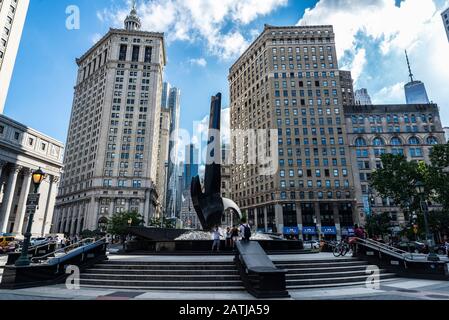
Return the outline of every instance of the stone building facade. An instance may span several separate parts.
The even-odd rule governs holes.
[[[0,228],[2,233],[12,233],[16,235],[24,235],[28,221],[28,215],[26,211],[26,202],[28,194],[33,190],[33,184],[31,178],[31,173],[40,168],[47,174],[38,191],[41,195],[38,209],[35,214],[32,229],[33,236],[44,236],[49,234],[52,225],[53,213],[62,167],[62,162],[64,147],[62,143],[0,114]]]
[[[394,105],[348,106],[344,108],[345,119],[348,135],[348,141],[350,145],[356,191],[357,209],[361,218],[372,213],[388,212],[398,226],[408,222],[402,211],[394,203],[391,199],[381,199],[369,186],[369,180],[372,172],[381,166],[381,155],[386,153],[406,155],[408,161],[422,161],[429,162],[429,154],[432,146],[445,143],[444,131],[441,123],[438,106],[434,104],[425,104],[423,105]],[[370,198],[375,199],[372,204]]]
[[[275,27],[266,25],[264,31],[250,46],[230,69],[229,75],[231,110],[231,130],[271,129],[278,133],[275,149],[278,171],[271,175],[260,175],[261,166],[252,164],[237,164],[235,156],[238,151],[247,156],[251,146],[246,141],[240,145],[232,141],[233,163],[231,175],[232,197],[247,215],[255,228],[269,231],[288,232],[292,229],[305,239],[316,238],[321,235],[327,238],[337,238],[349,232],[354,223],[360,220],[355,209],[355,192],[344,118],[342,87],[335,46],[335,37],[332,26],[311,26]]]
[[[3,114],[4,107],[8,92],[8,90],[14,67],[22,33],[29,5],[30,0],[1,0],[0,3],[0,89],[0,114]]]
[[[86,229],[97,230],[99,218],[109,219],[115,212],[136,211],[142,215],[146,224],[156,215],[159,202],[156,183],[157,179],[162,86],[162,76],[166,61],[163,33],[140,31],[140,20],[134,8],[125,21],[125,29],[112,29],[77,61],[79,67],[71,116],[64,162],[65,166],[57,201],[54,231],[77,234]]]

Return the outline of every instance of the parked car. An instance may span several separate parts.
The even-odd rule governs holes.
[[[0,236],[0,247],[6,247],[10,244],[8,243],[15,241],[15,237],[11,236]]]
[[[49,241],[48,239],[43,237],[38,237],[40,238],[32,238],[30,242],[31,246],[36,246],[44,244]]]
[[[393,244],[395,245],[393,246],[404,251],[412,253],[426,253],[426,251],[428,251],[425,244],[417,241],[404,241]]]
[[[308,240],[303,242],[304,248],[305,249],[320,249],[320,242],[316,240]]]

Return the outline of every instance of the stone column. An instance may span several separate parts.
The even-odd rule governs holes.
[[[301,205],[300,203],[296,203],[296,211],[297,223],[300,236],[302,233],[302,229],[303,225],[302,220],[302,212]]]
[[[283,208],[281,204],[276,204],[275,207],[275,215],[277,230],[278,233],[283,233],[284,222],[283,219]]]
[[[80,230],[81,226],[80,225],[81,223],[82,211],[84,211],[84,203],[82,203],[78,206],[77,223],[75,227],[75,235],[79,235],[80,234],[82,230]]]
[[[150,203],[150,200],[151,194],[149,189],[145,191],[145,203],[143,215],[145,225],[147,225],[149,222]]]
[[[23,167],[17,166],[12,166],[6,189],[4,200],[2,206],[0,218],[1,226],[1,232],[6,233],[8,232],[7,228],[12,207],[17,180],[18,175],[22,168]]]
[[[50,183],[46,205],[43,221],[42,226],[41,233],[42,237],[44,237],[46,233],[46,226],[49,220],[51,225],[53,219],[53,215],[57,192],[57,185],[59,181],[59,177],[51,176],[49,178]],[[50,228],[47,229],[50,230]]]
[[[338,241],[342,240],[341,239],[341,227],[339,213],[338,203],[333,203],[334,223],[335,222],[336,229],[337,235],[336,234],[337,240]]]
[[[268,216],[268,210],[266,206],[265,206],[263,210],[264,210],[264,224],[265,232],[268,232],[268,219],[267,214]]]
[[[23,170],[24,179],[22,185],[21,193],[19,199],[19,205],[14,225],[14,229],[13,232],[18,234],[22,234],[23,225],[26,212],[26,205],[27,199],[30,189],[32,179],[31,170],[27,168]]]
[[[7,164],[7,162],[5,161],[0,161],[0,202],[2,202],[1,198],[3,198],[2,195],[3,181],[2,177],[3,169]]]
[[[112,198],[111,197],[109,205],[109,209],[108,218],[112,217],[114,213],[114,199]]]
[[[314,205],[316,220],[316,225],[318,237],[320,237],[321,231],[321,223],[320,208],[320,204],[319,202],[315,202]]]

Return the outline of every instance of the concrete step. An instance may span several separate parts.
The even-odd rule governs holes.
[[[342,266],[329,268],[329,267],[307,268],[299,267],[301,268],[291,267],[284,268],[288,270],[288,274],[305,274],[321,272],[329,272],[333,271],[337,272],[352,271],[358,272],[356,271],[365,271],[367,266],[363,265],[359,266]]]
[[[239,280],[223,280],[217,281],[209,279],[210,280],[165,280],[161,281],[149,280],[130,280],[108,279],[85,279],[83,275],[81,275],[80,280],[80,285],[95,285],[105,287],[103,286],[126,287],[147,287],[163,289],[167,287],[176,288],[181,288],[185,287],[201,289],[207,288],[230,287],[238,287],[242,286],[242,282]]]
[[[359,271],[334,271],[330,270],[327,272],[308,273],[302,274],[292,274],[288,273],[286,276],[286,280],[290,280],[311,279],[309,280],[316,279],[336,278],[349,277],[354,277],[363,276],[367,277],[370,275],[366,274],[365,270]],[[381,274],[386,272],[386,270],[380,270]]]
[[[288,284],[287,287],[288,290],[299,290],[312,289],[327,288],[344,287],[365,286],[366,286],[366,281],[358,281],[356,282],[338,282],[322,284],[312,284],[294,285]],[[397,280],[396,276],[395,277],[387,278],[379,279],[378,283],[375,284],[380,284]]]
[[[97,264],[93,266],[93,268],[100,269],[112,269],[123,270],[123,269],[130,270],[142,270],[140,271],[147,270],[236,270],[236,266],[234,264],[226,265],[189,265],[187,264],[169,265],[160,264],[156,265],[139,265],[129,264]]]
[[[156,270],[146,270],[124,269],[117,269],[95,268],[84,271],[84,274],[99,274],[122,275],[126,274],[159,275],[214,275],[218,274],[223,275],[237,275],[239,274],[237,269],[231,270],[223,270],[219,269],[215,270],[175,270],[164,270],[160,269]]]
[[[228,265],[234,265],[233,260],[219,261],[206,261],[208,260],[200,261],[165,261],[161,260],[157,261],[145,261],[123,260],[107,260],[100,264],[115,265],[123,265],[123,264],[136,266],[143,265],[147,266],[158,265],[162,265],[166,266],[177,265],[202,266]],[[199,257],[200,260],[203,257]]]
[[[329,268],[345,266],[365,266],[369,265],[369,263],[365,261],[359,261],[358,260],[354,261],[330,262],[321,261],[309,262],[311,263],[303,262],[281,262],[275,261],[274,263],[277,267],[282,268],[286,268],[286,269],[294,267],[297,268],[322,268],[326,267]]]
[[[90,280],[109,280],[113,281],[117,280],[142,281],[203,281],[211,281],[215,282],[222,281],[240,281],[240,275],[225,275],[221,274],[209,275],[176,275],[172,274],[168,275],[160,275],[154,274],[150,275],[142,274],[87,274],[85,273],[81,275],[81,279]]]
[[[368,275],[345,275],[347,276],[328,277],[330,276],[319,278],[299,279],[295,279],[291,280],[287,278],[287,288],[290,288],[298,286],[311,285],[336,286],[336,284],[351,283],[361,282],[366,283],[364,282],[368,279]],[[391,273],[385,273],[379,275],[379,280],[394,278],[397,276]]]
[[[140,286],[127,286],[101,285],[85,284],[81,284],[80,287],[82,288],[105,289],[125,290],[146,292],[149,291],[159,291],[163,290],[164,291],[197,291],[200,289],[197,287],[188,287],[168,286],[164,287]],[[233,291],[246,291],[242,284],[238,286],[228,286],[214,287],[213,289],[207,288],[201,288],[202,293],[210,291],[213,293],[217,291],[222,291],[226,292]]]

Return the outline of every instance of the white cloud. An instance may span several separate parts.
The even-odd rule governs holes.
[[[340,61],[353,72],[359,86],[366,86],[370,91],[375,92],[373,100],[378,103],[406,103],[401,85],[407,80],[408,73],[403,50],[408,49],[415,77],[425,83],[430,98],[441,106],[440,111],[444,123],[449,123],[449,91],[445,84],[449,83],[449,58],[449,46],[444,29],[440,13],[449,5],[449,1],[435,0],[403,0],[398,8],[394,0],[320,0],[315,7],[307,9],[298,25],[329,24],[333,25],[336,36],[337,53]]]
[[[93,44],[97,43],[102,37],[102,35],[98,33],[94,33],[96,34],[92,35],[91,40]]]
[[[260,17],[268,14],[278,8],[287,4],[289,0],[161,0],[141,1],[137,8],[142,20],[143,29],[167,33],[167,41],[183,40],[193,42],[199,40],[205,40],[209,52],[223,59],[230,59],[242,53],[247,47],[249,42],[241,32],[239,28],[248,24]],[[122,26],[125,18],[129,11],[129,0],[126,7],[112,7],[97,13],[100,20],[105,23],[111,22],[116,26]],[[226,28],[228,23],[232,24],[232,29]]]
[[[386,87],[384,87],[373,95],[372,100],[374,104],[381,104],[387,101],[390,103],[403,103],[404,99],[404,88],[405,82],[400,82]]]
[[[203,58],[199,58],[195,59],[190,59],[189,61],[191,65],[194,65],[202,67],[206,67],[207,65],[207,61]]]

